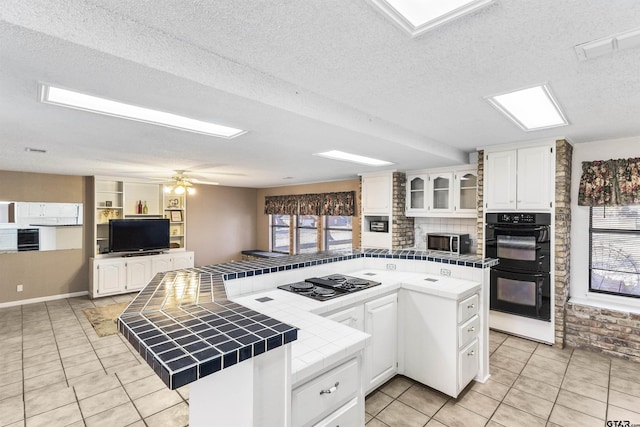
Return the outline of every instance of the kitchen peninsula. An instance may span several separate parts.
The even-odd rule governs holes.
[[[473,373],[476,380],[485,381],[488,377],[488,273],[495,260],[485,260],[470,256],[455,256],[411,250],[354,250],[220,264],[158,274],[137,296],[119,319],[119,330],[145,359],[170,389],[190,383],[190,425],[202,425],[215,414],[217,422],[234,422],[238,425],[258,425],[267,422],[283,425],[308,425],[323,421],[355,421],[364,425],[364,394],[369,391],[363,380],[367,375],[367,347],[376,339],[369,334],[330,320],[332,313],[375,298],[400,294],[399,305],[411,303],[406,297],[410,291],[458,302],[457,320],[463,319],[460,310],[475,310],[473,329],[478,331],[473,339],[474,351],[463,348],[475,363]],[[321,303],[311,300],[301,304],[303,297],[277,289],[278,285],[332,273],[348,273],[358,276],[378,275],[382,285],[351,295]],[[398,362],[390,375],[399,373],[411,376],[406,370],[415,364],[416,357],[424,359],[421,365],[435,363],[429,354],[408,355],[406,343],[424,340],[398,333],[396,345]],[[296,407],[297,400],[307,395],[322,399],[318,411],[301,417]],[[412,323],[403,317],[403,310],[398,310],[398,332],[402,332],[401,325]],[[463,328],[455,320],[456,305],[452,304],[454,327]],[[458,395],[455,387],[449,394]]]

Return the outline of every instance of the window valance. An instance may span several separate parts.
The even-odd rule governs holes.
[[[579,190],[578,204],[585,206],[619,206],[640,204],[640,158],[631,158],[611,160],[586,162],[582,162],[582,173]]]
[[[356,212],[355,195],[355,191],[348,192],[340,192],[309,194],[296,195],[268,196],[265,197],[265,214],[288,215],[321,215],[344,216],[355,216]]]

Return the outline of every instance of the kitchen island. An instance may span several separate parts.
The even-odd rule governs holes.
[[[234,421],[238,425],[257,425],[270,421],[291,426],[291,389],[303,387],[322,374],[332,375],[347,372],[353,377],[363,378],[362,355],[369,341],[368,334],[318,316],[356,302],[357,294],[334,300],[330,305],[311,307],[296,303],[294,308],[270,304],[269,295],[257,296],[261,292],[283,292],[275,289],[279,285],[336,271],[344,273],[373,268],[387,275],[382,286],[365,291],[373,294],[395,292],[403,286],[403,280],[388,280],[396,275],[397,279],[405,273],[415,273],[416,286],[424,285],[424,273],[476,282],[480,291],[479,367],[475,378],[484,382],[488,376],[488,292],[486,284],[489,268],[495,261],[466,256],[459,257],[416,251],[352,250],[230,263],[158,274],[132,302],[119,319],[119,330],[154,369],[167,386],[173,389],[191,382],[190,425],[206,424],[214,412],[219,422]],[[345,396],[351,408],[348,414],[363,413],[358,419],[363,422],[364,387],[361,381]],[[331,399],[341,394],[332,387],[320,391]],[[315,422],[326,415],[326,411],[303,423]]]

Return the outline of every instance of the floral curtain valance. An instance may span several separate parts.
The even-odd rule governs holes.
[[[341,192],[311,194],[276,196],[265,196],[265,214],[294,215],[322,215],[345,216],[355,216],[356,212],[355,195],[355,191]]]
[[[578,204],[585,206],[616,206],[640,204],[640,158],[585,162],[582,163],[582,173],[579,190]]]

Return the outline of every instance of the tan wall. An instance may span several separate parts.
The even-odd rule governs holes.
[[[187,250],[195,251],[195,266],[201,266],[241,259],[241,251],[254,249],[256,245],[256,189],[205,185],[198,185],[196,194],[187,198]]]
[[[33,298],[84,291],[88,290],[88,254],[85,249],[5,254],[0,254],[0,303]],[[0,200],[6,201],[37,202],[80,202],[85,204],[85,213],[87,204],[85,197],[87,178],[78,176],[69,176],[18,172],[0,171]],[[17,284],[23,284],[25,290],[20,293],[16,292]],[[87,237],[86,218],[83,233]]]
[[[301,194],[309,194],[335,192],[356,191],[356,195],[355,199],[359,204],[360,198],[360,179],[353,180],[330,182],[269,188],[257,190],[257,246],[252,249],[269,250],[269,230],[268,215],[264,215],[265,200],[265,196]],[[360,217],[354,217],[353,224],[353,247],[360,247]],[[356,206],[356,211],[360,212],[360,206]]]

